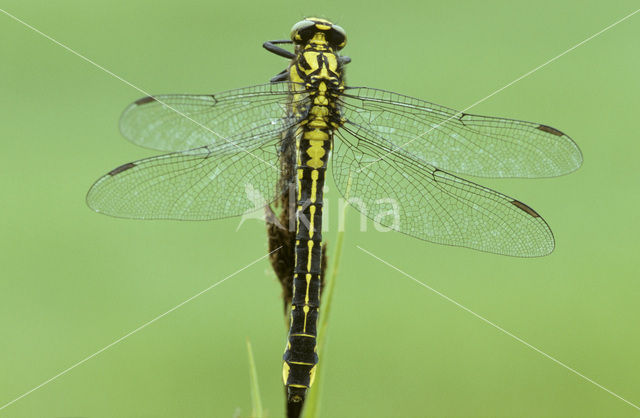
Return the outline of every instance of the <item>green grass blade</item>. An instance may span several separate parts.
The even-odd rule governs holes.
[[[260,395],[259,386],[256,367],[253,355],[251,343],[247,337],[247,346],[249,362],[251,392],[252,410],[251,417],[262,418],[263,416],[262,404]]]

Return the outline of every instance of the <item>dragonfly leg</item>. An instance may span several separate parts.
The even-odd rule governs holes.
[[[286,81],[289,79],[289,74],[288,69],[285,69],[270,79],[271,84],[272,83]]]
[[[273,41],[268,41],[263,43],[263,47],[269,51],[277,55],[288,59],[292,59],[296,57],[294,53],[282,48],[276,45],[281,44],[289,44],[294,43],[290,40],[277,40]]]
[[[338,59],[340,65],[345,65],[351,62],[351,58],[347,56],[340,56]]]

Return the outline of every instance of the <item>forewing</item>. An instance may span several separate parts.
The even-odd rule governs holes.
[[[260,137],[255,137],[250,133],[241,138],[231,136],[232,143],[225,143],[215,146],[205,146],[186,151],[157,156],[122,165],[100,178],[90,189],[87,196],[87,203],[95,211],[118,217],[144,219],[208,220],[239,215],[261,209],[279,195],[276,185],[279,174],[278,168],[278,149],[281,137],[278,128],[265,137],[262,129],[256,129]]]
[[[341,98],[343,116],[356,124],[369,127],[372,131],[386,138],[391,144],[390,152],[400,149],[440,169],[457,173],[485,177],[551,177],[569,173],[577,169],[582,163],[582,156],[578,147],[567,135],[556,129],[542,124],[462,113],[448,108],[410,97],[372,88],[347,88]]]
[[[333,175],[338,188],[354,207],[379,224],[420,239],[442,244],[467,247],[483,251],[505,255],[525,257],[544,256],[554,249],[554,238],[548,225],[533,209],[512,198],[445,172],[422,160],[401,150],[389,154],[394,145],[368,128],[347,123],[339,132],[335,140],[335,151],[332,155]]]
[[[181,151],[204,146],[216,146],[226,143],[240,132],[253,131],[255,135],[265,134],[276,127],[284,130],[296,122],[286,116],[290,98],[289,91],[291,83],[283,82],[255,86],[208,95],[160,95],[141,98],[127,107],[121,116],[120,127],[122,134],[133,143],[149,148],[166,151]],[[300,95],[298,100],[305,100],[307,95]]]

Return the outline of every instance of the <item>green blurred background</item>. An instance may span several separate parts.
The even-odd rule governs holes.
[[[635,416],[637,410],[363,253],[358,244],[635,404],[640,404],[638,210],[640,19],[640,13],[472,109],[476,113],[543,122],[565,131],[577,141],[585,156],[584,166],[572,175],[550,180],[479,180],[531,205],[547,219],[556,234],[557,251],[542,259],[517,259],[426,243],[395,233],[358,230],[359,214],[349,211],[345,248],[332,311],[328,347],[320,359],[324,372],[322,416],[510,416]],[[117,165],[154,154],[125,141],[116,127],[122,109],[143,94],[0,13],[0,194],[0,406],[10,401],[186,299],[266,254],[264,224],[247,220],[237,232],[238,219],[210,222],[134,221],[103,217],[85,207],[84,195],[94,180]],[[304,16],[319,15],[333,19],[349,33],[348,83],[388,89],[460,109],[470,105],[638,8],[637,1],[499,1],[321,2],[109,1],[4,1],[1,7],[142,89],[155,93],[208,93],[265,82],[287,63],[261,49],[262,41],[287,37],[291,26]],[[250,412],[249,374],[245,338],[253,343],[265,409],[274,417],[283,415],[281,357],[286,337],[279,286],[265,259],[1,411],[0,416],[17,417],[69,416],[122,417],[248,416]],[[326,238],[330,246],[335,243],[338,197],[330,182],[328,196],[333,216]]]

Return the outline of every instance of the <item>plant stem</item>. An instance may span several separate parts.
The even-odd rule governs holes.
[[[252,351],[252,347],[250,342],[247,337],[247,347],[249,362],[250,375],[251,391],[252,411],[251,416],[254,417],[259,418],[263,417],[263,413],[258,380],[256,367],[255,362]]]

